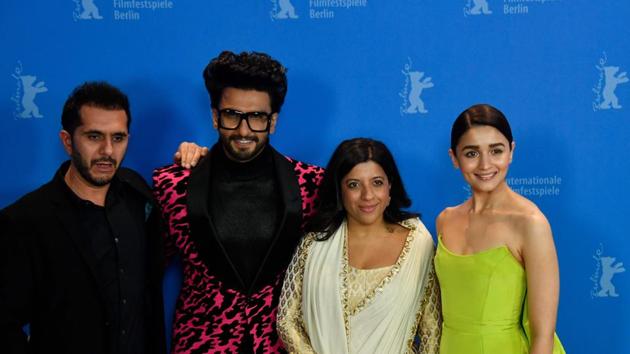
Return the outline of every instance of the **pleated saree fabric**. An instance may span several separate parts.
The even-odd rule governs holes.
[[[424,226],[416,217],[400,223],[409,230],[402,252],[397,261],[376,287],[355,307],[351,309],[348,303],[348,279],[349,267],[347,255],[347,226],[345,221],[331,238],[325,241],[314,241],[315,235],[307,235],[295,256],[284,284],[279,314],[279,332],[287,348],[293,352],[340,353],[348,354],[361,353],[402,353],[413,352],[414,338],[419,333],[423,353],[437,352],[439,337],[439,303],[439,294],[432,264],[434,251],[432,238]],[[424,325],[424,331],[418,331]],[[299,313],[294,313],[299,307]]]

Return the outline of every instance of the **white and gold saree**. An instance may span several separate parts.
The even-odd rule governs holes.
[[[288,351],[294,353],[317,353],[321,354],[338,353],[348,354],[363,353],[438,353],[441,320],[439,292],[432,261],[434,252],[433,240],[424,226],[416,217],[399,223],[410,230],[402,251],[397,261],[375,287],[365,290],[366,296],[354,306],[349,306],[349,276],[350,268],[347,257],[347,226],[345,220],[330,239],[316,242],[314,233],[306,235],[293,258],[284,281],[278,313],[278,331]]]

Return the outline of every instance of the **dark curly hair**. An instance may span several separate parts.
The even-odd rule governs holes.
[[[242,89],[249,89],[266,92],[269,94],[272,111],[278,114],[283,104],[287,90],[286,68],[280,63],[265,53],[251,52],[244,52],[237,54],[230,51],[223,51],[219,56],[211,60],[203,72],[206,88],[210,96],[212,108],[217,109],[221,100],[223,89],[227,87]]]
[[[405,189],[397,167],[392,154],[382,142],[367,138],[354,138],[342,142],[334,151],[325,171],[319,191],[319,199],[317,207],[317,213],[306,223],[305,232],[315,232],[319,234],[317,239],[321,241],[329,239],[339,227],[346,216],[346,212],[343,206],[341,191],[341,184],[344,177],[358,164],[369,161],[379,164],[386,174],[391,187],[390,192],[391,201],[384,211],[384,220],[389,223],[397,223],[408,218],[420,216],[419,214],[403,211],[402,208],[408,208],[412,203]]]
[[[75,129],[81,125],[80,109],[85,105],[109,110],[124,110],[127,117],[127,128],[129,129],[131,121],[130,107],[128,97],[117,88],[106,82],[98,81],[93,82],[86,82],[75,88],[67,99],[64,105],[61,118],[62,128],[73,136]]]
[[[470,107],[464,111],[457,117],[452,126],[451,133],[451,149],[456,157],[456,148],[459,141],[464,134],[474,126],[490,126],[495,128],[505,136],[509,143],[509,148],[511,151],[513,139],[512,132],[508,121],[503,113],[496,108],[488,104],[477,104]]]

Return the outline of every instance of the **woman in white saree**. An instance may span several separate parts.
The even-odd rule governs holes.
[[[287,350],[292,353],[341,353],[345,354],[366,353],[438,353],[441,323],[439,290],[432,263],[434,245],[431,236],[415,214],[400,210],[411,205],[392,155],[383,143],[370,139],[358,138],[342,142],[333,153],[320,188],[318,212],[306,227],[307,233],[294,255],[284,280],[278,314],[278,330]]]

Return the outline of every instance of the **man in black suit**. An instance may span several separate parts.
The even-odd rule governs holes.
[[[51,181],[0,212],[0,353],[165,353],[165,348],[161,287],[163,256],[157,213],[152,212],[153,203],[150,189],[136,172],[120,166],[126,152],[129,135],[130,116],[128,98],[115,87],[103,82],[86,83],[75,89],[64,105],[60,137],[64,147],[71,159],[62,164]],[[30,323],[30,338],[25,335],[22,327]]]

